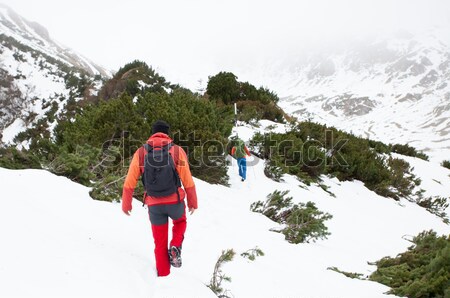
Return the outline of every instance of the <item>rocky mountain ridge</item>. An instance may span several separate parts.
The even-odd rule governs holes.
[[[0,125],[1,143],[6,144],[18,143],[14,140],[18,133],[25,131],[29,128],[38,125],[46,131],[51,131],[56,124],[56,116],[67,110],[68,106],[72,105],[90,94],[96,94],[102,85],[103,80],[111,76],[110,72],[71,50],[62,46],[51,38],[47,30],[40,24],[26,20],[9,8],[0,4]]]
[[[335,53],[312,55],[292,62],[278,78],[273,80],[281,96],[280,106],[294,116],[302,120],[312,120],[352,132],[357,135],[389,143],[405,143],[424,151],[433,159],[440,161],[450,156],[450,75],[450,47],[431,33],[420,36],[414,36],[404,32],[391,39],[376,40]]]

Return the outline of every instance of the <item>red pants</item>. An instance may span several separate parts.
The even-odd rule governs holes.
[[[155,246],[154,250],[156,262],[156,267],[158,276],[166,276],[170,274],[170,265],[168,251],[168,227],[169,229],[168,217],[172,218],[173,225],[172,230],[172,239],[170,242],[170,246],[174,246],[181,247],[186,229],[187,224],[186,221],[186,216],[184,203],[179,204],[150,206],[149,207],[150,220],[152,225],[152,230]],[[179,217],[181,205],[182,205],[182,215]]]

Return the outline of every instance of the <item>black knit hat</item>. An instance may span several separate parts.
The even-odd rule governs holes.
[[[152,134],[158,133],[159,132],[164,133],[168,135],[169,134],[169,130],[170,128],[169,124],[162,120],[157,120],[152,126]]]

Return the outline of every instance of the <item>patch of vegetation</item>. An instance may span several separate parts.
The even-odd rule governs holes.
[[[330,191],[328,186],[324,184],[319,183],[319,187],[320,187],[331,196],[333,197],[337,197],[336,196],[334,193]]]
[[[237,120],[242,121],[249,123],[256,122],[260,120],[265,119],[280,123],[284,123],[284,112],[273,102],[268,103],[264,103],[254,100],[249,100],[245,101],[237,101],[237,108],[239,112]]]
[[[450,160],[444,160],[441,164],[442,166],[448,169],[450,169]]]
[[[354,279],[358,279],[363,280],[365,279],[363,274],[360,273],[350,272],[343,271],[339,269],[336,267],[329,267],[326,269],[331,270],[340,273],[346,276],[347,277]]]
[[[145,62],[137,60],[127,64],[121,68],[119,70],[113,77],[104,84],[98,95],[97,100],[107,100],[119,97],[123,93],[127,94],[133,98],[138,95],[143,95],[148,92],[164,92],[171,87],[173,89],[177,87],[171,84],[162,76],[157,73],[153,68],[148,66]]]
[[[120,199],[122,185],[132,155],[150,136],[152,123],[158,119],[163,119],[171,125],[171,136],[175,142],[186,150],[193,175],[211,183],[228,184],[225,148],[233,125],[233,108],[211,101],[177,85],[171,84],[144,63],[139,61],[135,61],[122,67],[114,77],[106,83],[98,95],[87,95],[93,79],[63,65],[60,67],[65,77],[66,84],[71,90],[68,98],[55,94],[55,98],[43,99],[45,112],[44,117],[34,121],[33,126],[17,136],[15,142],[28,142],[30,149],[41,165],[55,173],[66,176],[75,181],[94,188],[90,195],[96,199],[113,201]],[[24,47],[41,61],[48,58],[6,37],[2,41],[13,48]],[[9,158],[2,162],[5,166],[14,167],[11,160],[19,160]],[[56,121],[57,125],[51,134],[49,124]],[[64,109],[58,109],[61,102],[66,102]]]
[[[264,172],[265,176],[277,182],[281,182],[283,181],[282,177],[284,173],[281,167],[274,165],[270,160],[265,162]]]
[[[25,98],[22,93],[20,89],[15,82],[16,77],[9,74],[9,72],[4,69],[0,60],[0,128],[3,129],[11,124],[20,114],[24,108],[25,102]]]
[[[11,169],[30,169],[28,168],[36,169],[40,169],[41,167],[39,158],[31,152],[26,150],[18,150],[16,147],[10,146],[6,147],[0,147],[0,167]]]
[[[224,281],[231,282],[231,278],[225,275],[222,270],[222,266],[226,263],[232,261],[235,255],[234,249],[229,249],[222,252],[217,261],[214,268],[213,275],[210,282],[207,286],[209,288],[220,298],[229,298],[234,296],[227,290],[223,289],[222,282]]]
[[[426,209],[431,213],[443,219],[444,223],[449,224],[450,222],[446,211],[449,206],[450,199],[445,197],[437,196],[430,196],[432,197],[425,198],[421,197],[417,200],[417,204],[422,207]]]
[[[278,122],[283,123],[285,117],[284,112],[276,105],[280,98],[272,91],[263,87],[257,88],[248,82],[239,82],[237,76],[229,72],[220,72],[214,76],[210,77],[207,84],[206,95],[212,100],[221,102],[226,105],[230,105],[236,103],[239,110],[238,120],[248,122],[257,121],[262,119],[266,119]]]
[[[43,98],[43,109],[46,110],[44,117],[36,121],[36,115],[32,113],[24,120],[28,128],[15,137],[14,143],[18,143],[26,141],[30,146],[30,150],[41,160],[41,164],[45,165],[47,161],[52,159],[57,152],[54,151],[51,128],[51,123],[69,121],[81,110],[80,102],[88,95],[88,89],[92,86],[94,79],[86,71],[68,65],[61,61],[23,44],[11,37],[0,33],[0,41],[3,46],[15,51],[16,60],[24,61],[24,56],[20,53],[29,53],[35,60],[35,64],[42,69],[46,71],[46,75],[53,75],[63,78],[67,89],[70,89],[68,97],[55,94],[47,98]],[[0,80],[2,85],[9,85],[8,91],[5,95],[6,100],[1,103],[6,106],[1,110],[12,111],[13,119],[17,118],[24,107],[24,102],[32,100],[36,102],[37,98],[30,99],[27,94],[21,94],[17,87],[15,88],[10,76],[6,76]],[[65,101],[66,104],[63,110],[60,105]],[[53,149],[49,152],[51,146]]]
[[[69,89],[74,86],[84,85],[78,82],[80,80],[88,79],[89,75],[85,71],[68,65],[61,61],[46,54],[36,50],[28,46],[21,43],[12,37],[8,36],[4,34],[0,34],[0,41],[2,45],[10,49],[16,49],[21,52],[25,52],[30,53],[32,57],[36,59],[41,59],[40,62],[43,68],[43,61],[46,61],[48,64],[55,65],[58,73],[54,73],[50,70],[50,74],[54,74],[57,76],[64,77],[66,83],[66,87]],[[24,60],[23,55],[18,52],[15,52],[16,60],[23,62]],[[79,91],[83,92],[84,90],[82,87]]]
[[[433,297],[442,298],[450,297],[450,236],[437,236],[436,232],[432,231],[425,231],[414,237],[412,241],[413,245],[405,252],[398,255],[394,258],[386,257],[374,263],[378,268],[369,278],[373,281],[379,282],[386,285],[391,288],[389,294],[408,297],[417,298]]]
[[[415,157],[428,161],[429,159],[429,157],[425,154],[422,152],[417,151],[415,148],[410,146],[406,144],[395,144],[391,146],[391,152],[392,152],[408,156]]]
[[[275,133],[261,134],[256,134],[250,142],[250,148],[254,151],[259,152],[263,159],[270,161],[270,165],[278,167],[285,173],[297,176],[301,180],[308,184],[312,182],[318,182],[320,175],[330,175],[336,177],[340,180],[360,180],[370,189],[381,195],[393,198],[397,200],[401,197],[409,197],[413,195],[413,190],[420,182],[411,172],[409,164],[403,160],[392,158],[387,154],[389,147],[380,143],[357,137],[334,128],[310,122],[301,122],[286,133],[280,134]]]
[[[149,92],[138,96],[137,100],[133,100],[130,95],[123,93],[120,97],[88,106],[71,121],[62,122],[55,128],[55,136],[58,147],[64,148],[63,157],[66,153],[78,155],[79,144],[85,144],[99,151],[94,159],[88,162],[91,166],[102,162],[108,156],[108,166],[101,166],[104,170],[99,173],[95,173],[95,178],[84,173],[80,182],[85,184],[91,182],[94,188],[91,194],[94,198],[104,200],[114,200],[120,198],[122,184],[127,172],[127,167],[134,152],[145,143],[150,135],[152,123],[158,119],[163,119],[171,125],[172,136],[176,144],[182,146],[188,153],[191,170],[194,176],[212,183],[227,184],[227,168],[224,145],[231,131],[232,125],[232,110],[218,106],[213,102],[197,98],[196,94],[180,89],[176,89],[172,92]],[[79,174],[75,168],[75,176],[69,166],[66,172],[69,177],[78,177]],[[86,171],[91,171],[90,166],[86,166]],[[65,157],[61,160],[69,160]]]
[[[287,241],[295,244],[315,241],[318,239],[326,239],[330,234],[327,227],[325,225],[325,221],[331,219],[332,215],[319,211],[313,202],[294,204],[292,202],[292,197],[285,197],[289,191],[279,191],[277,190],[267,196],[266,202],[259,201],[252,204],[250,208],[253,212],[261,213],[276,222],[283,225],[283,228],[274,231],[284,234]]]
[[[13,56],[16,61],[21,62],[21,63],[26,62],[26,60],[22,53],[21,53],[17,51],[15,52],[14,52]]]
[[[241,253],[241,256],[248,259],[248,260],[253,261],[257,258],[255,257],[264,256],[264,252],[260,249],[257,247],[255,247],[255,248],[247,250],[246,252]]]

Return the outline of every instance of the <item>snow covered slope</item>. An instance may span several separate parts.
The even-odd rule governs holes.
[[[6,144],[12,143],[15,136],[40,121],[42,125],[48,126],[50,131],[56,124],[53,118],[61,112],[69,101],[75,102],[84,96],[82,83],[93,82],[89,87],[91,93],[97,91],[101,83],[101,76],[110,76],[109,72],[85,58],[66,48],[51,39],[46,29],[40,25],[29,21],[21,17],[10,9],[0,4],[0,141]]]
[[[266,61],[264,65],[243,76],[247,79],[259,82],[276,91],[281,98],[280,105],[285,111],[301,120],[309,119],[345,130],[361,136],[389,143],[397,143],[408,144],[430,155],[433,160],[440,162],[450,156],[450,67],[450,45],[443,42],[442,34],[437,30],[414,36],[406,32],[400,32],[388,38],[367,39],[338,46],[331,46],[325,50],[304,53],[298,52],[292,56],[280,57]]]
[[[173,268],[170,277],[156,278],[151,231],[146,209],[138,201],[134,201],[131,218],[124,215],[119,204],[90,200],[88,188],[41,170],[12,170],[0,169],[0,179],[2,187],[0,218],[2,241],[0,259],[0,297],[216,297],[206,286],[210,281],[215,263],[222,250],[233,248],[237,253],[234,260],[224,266],[223,272],[232,278],[231,284],[225,282],[221,285],[235,297],[384,297],[388,287],[372,282],[350,279],[326,268],[335,266],[342,270],[370,274],[375,268],[366,263],[388,255],[394,256],[408,247],[411,243],[403,239],[427,229],[433,229],[440,234],[450,234],[450,227],[422,208],[403,200],[399,202],[381,197],[370,191],[359,182],[341,182],[323,176],[323,182],[336,197],[331,196],[320,187],[303,185],[294,177],[284,176],[285,183],[277,183],[265,177],[263,162],[255,157],[248,160],[248,179],[243,184],[237,176],[237,165],[233,159],[229,171],[231,187],[212,185],[196,179],[200,207],[192,216],[188,216],[188,227],[183,248],[183,268]],[[262,200],[274,190],[289,190],[295,202],[314,201],[319,209],[333,215],[333,219],[327,222],[331,235],[329,239],[307,244],[289,244],[281,234],[269,231],[278,225],[261,214],[251,212],[249,208],[252,202]],[[413,158],[408,158],[409,162],[418,169],[418,174],[433,194],[449,196],[450,184],[450,170]],[[252,262],[239,255],[256,246],[266,254]],[[238,128],[239,135],[245,137],[246,132]]]
[[[60,44],[52,39],[51,38],[47,29],[38,23],[29,21],[19,15],[7,6],[0,4],[0,33],[13,38],[19,42],[36,50],[44,53],[71,66],[82,69],[93,75],[99,74],[103,76],[109,76],[112,74],[108,70],[94,63],[87,58]]]

